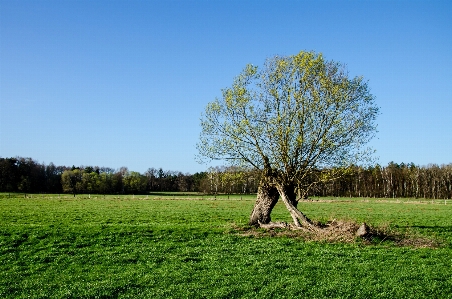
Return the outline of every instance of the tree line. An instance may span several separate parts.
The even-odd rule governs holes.
[[[149,168],[144,174],[134,171],[129,171],[126,166],[116,170],[108,167],[88,166],[71,167],[65,166],[55,166],[52,162],[48,165],[39,163],[30,158],[15,157],[13,158],[0,158],[0,192],[45,193],[70,193],[75,195],[80,193],[101,194],[142,194],[154,191],[172,191],[193,192],[198,191],[202,179],[207,176],[204,172],[192,174],[183,173],[178,171],[166,171],[162,169]]]
[[[445,165],[430,164],[426,166],[418,166],[412,163],[403,163],[399,164],[391,162],[385,167],[378,165],[365,168],[354,166],[347,170],[339,179],[325,182],[317,186],[313,190],[312,194],[319,196],[337,196],[389,198],[417,198],[440,199],[452,199],[452,163]]]
[[[445,165],[430,164],[426,166],[418,166],[413,163],[404,163],[398,164],[391,161],[386,167],[378,165],[365,167],[361,166],[352,166],[341,169],[325,169],[315,171],[324,175],[324,180],[318,181],[319,174],[313,176],[312,185],[307,194],[298,193],[298,198],[311,196],[358,197],[395,198],[452,199],[452,163]],[[234,193],[244,193],[245,189],[253,193],[257,192],[260,177],[259,173],[250,170],[246,171],[238,171],[235,167],[209,168],[206,176],[200,185],[205,192]],[[308,177],[306,185],[310,183]]]
[[[116,170],[108,167],[88,166],[72,167],[41,164],[30,158],[17,157],[13,158],[0,158],[0,192],[45,193],[65,193],[76,194],[80,193],[101,194],[144,194],[155,191],[219,193],[233,194],[257,193],[261,174],[257,171],[235,167],[211,167],[207,171],[190,174],[177,171],[166,171],[162,169],[149,168],[145,173],[130,171],[125,167]],[[430,164],[426,166],[418,166],[412,163],[403,163],[399,164],[392,162],[385,166],[376,165],[367,167],[353,166],[341,170],[342,175],[335,179],[326,179],[314,185],[307,195],[312,196],[361,197],[392,198],[408,197],[413,198],[444,199],[452,199],[452,164],[442,165]],[[327,173],[333,170],[322,170]],[[299,193],[299,197],[305,196]]]

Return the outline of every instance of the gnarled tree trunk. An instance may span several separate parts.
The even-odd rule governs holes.
[[[249,225],[258,226],[261,224],[267,224],[271,222],[271,218],[270,215],[272,210],[278,201],[279,196],[278,191],[275,187],[272,186],[264,179],[261,180],[258,190],[256,203],[250,216]]]
[[[318,230],[318,228],[313,224],[311,220],[300,211],[297,208],[298,201],[296,199],[295,186],[288,184],[284,185],[278,184],[276,187],[280,195],[294,222],[294,225],[298,227],[305,227],[312,230]]]

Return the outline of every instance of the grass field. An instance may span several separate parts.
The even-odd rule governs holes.
[[[368,246],[360,241],[350,244],[305,241],[299,238],[277,237],[243,237],[234,228],[245,227],[256,196],[219,196],[215,198],[193,194],[158,193],[149,195],[115,196],[79,195],[75,198],[69,195],[16,195],[0,194],[0,298],[452,298],[452,202],[437,201],[395,200],[330,199],[300,203],[299,209],[315,220],[347,219],[410,234],[437,240],[441,245],[437,248],[401,247],[385,239]],[[282,204],[278,203],[272,215],[274,220],[290,221],[290,216]]]

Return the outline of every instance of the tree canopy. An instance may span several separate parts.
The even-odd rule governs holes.
[[[319,170],[327,168],[342,169],[346,166],[369,160],[372,152],[366,146],[377,130],[375,121],[379,111],[374,97],[370,92],[367,81],[362,77],[350,78],[344,64],[332,61],[326,61],[322,54],[302,51],[296,55],[282,57],[276,56],[267,60],[262,68],[248,64],[234,80],[232,86],[222,90],[222,97],[208,104],[201,120],[202,131],[198,145],[200,156],[210,159],[225,159],[233,164],[246,165],[262,171],[270,184],[276,187],[283,200],[294,203],[293,192],[294,186],[307,189],[306,181],[312,182],[312,175],[318,174],[318,181],[325,178]]]

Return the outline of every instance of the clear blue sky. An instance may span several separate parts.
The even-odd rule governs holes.
[[[193,173],[208,168],[194,160],[200,130],[199,119],[207,103],[220,96],[222,88],[227,87],[247,63],[262,65],[266,57],[295,54],[302,50],[312,50],[323,53],[326,58],[346,63],[351,75],[362,75],[367,79],[381,111],[378,123],[379,133],[372,143],[381,164],[411,162],[419,165],[452,163],[452,1],[94,1],[10,1],[0,0],[0,157],[20,156],[33,158],[41,163],[71,166],[88,165],[118,168],[125,165],[131,170],[143,172],[150,167]]]

